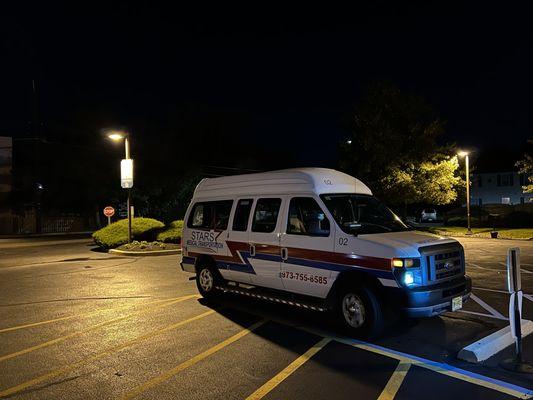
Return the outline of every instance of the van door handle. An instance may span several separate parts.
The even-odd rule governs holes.
[[[250,255],[251,257],[255,257],[256,253],[255,245],[254,244],[250,244]]]
[[[288,258],[288,249],[286,248],[281,248],[281,257],[283,260],[287,260]]]

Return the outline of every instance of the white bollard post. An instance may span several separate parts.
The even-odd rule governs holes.
[[[523,296],[521,282],[520,255],[520,248],[509,248],[507,256],[507,280],[508,290],[510,294],[509,311],[509,319],[512,337],[515,339],[516,357],[513,359],[505,360],[501,365],[506,369],[518,372],[533,373],[533,368],[529,365],[524,363],[522,353],[522,334],[521,330],[522,324],[522,298]]]

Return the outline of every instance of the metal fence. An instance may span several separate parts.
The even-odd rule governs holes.
[[[40,227],[39,233],[39,218],[35,210],[29,210],[23,214],[17,215],[9,215],[0,216],[0,234],[23,234],[50,233],[67,233],[91,231],[95,229],[95,223],[94,218],[76,215],[45,215],[41,216]]]

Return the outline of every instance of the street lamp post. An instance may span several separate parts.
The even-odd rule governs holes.
[[[132,224],[131,201],[131,188],[133,185],[133,173],[132,162],[130,155],[130,143],[129,134],[122,132],[111,132],[108,136],[111,140],[116,141],[124,140],[125,148],[125,160],[130,161],[125,163],[127,165],[131,165],[130,178],[131,182],[124,183],[124,172],[121,167],[121,184],[123,188],[126,188],[127,192],[127,207],[128,229],[128,243],[131,243],[132,239]],[[124,163],[121,163],[122,168]]]
[[[465,158],[466,180],[466,196],[467,204],[466,202],[467,212],[467,234],[472,234],[471,227],[471,222],[470,217],[471,219],[470,206],[470,188],[469,165],[469,153],[465,151],[459,151],[458,155]]]

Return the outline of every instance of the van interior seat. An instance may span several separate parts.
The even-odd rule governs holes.
[[[297,217],[292,217],[291,215],[289,223],[290,221],[291,232],[296,233],[306,233],[306,229],[304,223]]]

